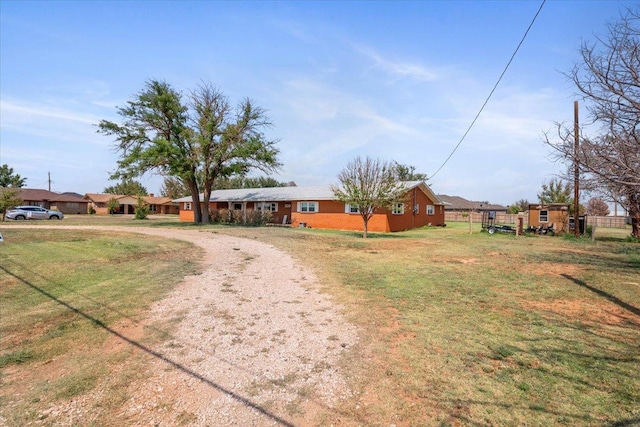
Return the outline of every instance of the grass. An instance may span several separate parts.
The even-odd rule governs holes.
[[[357,424],[438,425],[626,425],[640,420],[640,244],[625,241],[625,232],[599,230],[598,240],[537,236],[488,235],[477,230],[471,236],[465,223],[443,229],[433,228],[393,234],[377,234],[364,241],[355,233],[318,230],[225,229],[226,233],[262,239],[288,250],[323,274],[325,283],[335,283],[331,290],[348,309],[351,319],[365,331],[365,344],[349,363],[358,397],[341,407]]]
[[[145,311],[151,303],[166,294],[185,274],[195,271],[191,245],[183,242],[148,237],[144,239],[125,233],[45,229],[35,225],[24,229],[6,227],[2,230],[4,241],[0,249],[0,366],[3,370],[1,401],[3,417],[9,425],[26,425],[42,417],[43,411],[58,402],[89,394],[106,387],[109,391],[97,405],[96,412],[113,410],[126,396],[117,397],[125,383],[119,383],[119,378],[110,378],[113,369],[125,360],[137,360],[130,354],[103,354],[103,346],[111,335],[108,329],[120,329],[122,324],[134,324],[143,319]],[[121,378],[136,374],[120,370]]]
[[[467,223],[452,224],[445,228],[428,228],[400,233],[372,234],[365,241],[359,233],[322,230],[207,226],[201,230],[263,240],[284,249],[315,269],[325,287],[345,308],[349,318],[361,328],[361,340],[348,351],[343,367],[355,395],[316,417],[324,424],[357,425],[588,425],[637,425],[640,419],[640,244],[625,240],[629,230],[598,229],[595,241],[570,237],[494,235],[479,232],[478,223],[470,235]],[[35,224],[27,230],[5,229],[0,265],[13,274],[0,275],[0,304],[12,314],[1,318],[2,335],[0,365],[8,369],[32,369],[43,377],[48,362],[56,366],[68,383],[56,383],[56,391],[41,385],[38,393],[27,392],[19,401],[3,395],[3,405],[37,417],[41,402],[90,392],[99,385],[112,356],[91,352],[104,339],[98,327],[62,309],[50,299],[19,282],[21,277],[66,301],[71,301],[109,324],[127,316],[136,319],[144,314],[146,283],[142,287],[129,284],[138,276],[156,273],[143,262],[133,262],[127,253],[140,253],[144,260],[159,261],[164,272],[156,272],[168,281],[176,281],[188,266],[170,266],[161,254],[176,253],[170,241],[128,239],[126,235],[88,233],[47,231]],[[143,225],[163,227],[195,227],[170,220],[151,220]],[[71,365],[80,359],[93,366],[71,376]],[[117,394],[119,384],[111,384],[111,395],[117,396],[107,409],[127,398]],[[110,217],[110,223],[140,225],[139,221]],[[119,272],[130,268],[136,271],[131,277],[119,277]],[[301,407],[287,407],[290,416],[298,416]],[[53,246],[61,256],[46,254]],[[161,287],[150,300],[167,290]],[[44,262],[49,268],[32,268]],[[68,364],[59,362],[63,353]],[[74,280],[66,280],[72,270]]]

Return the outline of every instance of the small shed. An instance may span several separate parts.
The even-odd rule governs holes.
[[[528,223],[530,227],[548,227],[553,226],[553,230],[557,233],[569,231],[569,211],[570,205],[562,203],[550,203],[548,204],[529,204],[529,210]]]

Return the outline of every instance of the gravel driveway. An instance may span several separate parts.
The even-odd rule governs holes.
[[[270,245],[254,240],[233,237],[209,231],[107,227],[111,230],[141,233],[189,241],[204,250],[204,268],[202,274],[187,277],[164,299],[154,304],[148,318],[140,325],[123,323],[115,328],[123,336],[134,341],[154,331],[168,332],[169,336],[155,346],[142,346],[135,351],[143,352],[148,360],[144,382],[131,382],[126,401],[116,419],[129,425],[152,426],[190,425],[195,426],[255,426],[288,425],[340,424],[341,416],[335,408],[340,399],[351,396],[339,360],[358,340],[356,328],[348,322],[328,296],[319,291],[320,286],[311,270],[296,263],[290,255]],[[114,335],[105,346],[105,351],[115,351],[132,343]]]

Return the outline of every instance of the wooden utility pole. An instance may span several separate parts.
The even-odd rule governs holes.
[[[578,238],[580,235],[579,212],[579,165],[578,161],[579,149],[579,136],[578,101],[574,101],[574,137],[575,141],[574,146],[574,235]]]

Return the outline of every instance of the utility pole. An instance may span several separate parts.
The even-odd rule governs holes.
[[[51,174],[52,173],[48,172],[48,191],[51,191]]]
[[[574,101],[574,137],[575,141],[574,146],[574,234],[576,237],[580,237],[579,210],[579,165],[578,161],[579,149],[579,138],[578,101]]]

